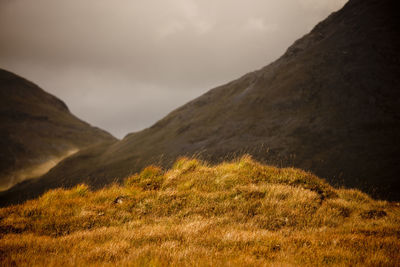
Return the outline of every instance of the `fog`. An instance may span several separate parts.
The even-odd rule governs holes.
[[[0,0],[0,67],[16,73],[34,82],[44,89],[65,101],[74,114],[93,125],[103,128],[119,138],[132,131],[137,131],[150,126],[175,108],[215,87],[266,65],[277,58],[297,39],[308,32],[321,20],[344,5],[347,0],[154,0]]]

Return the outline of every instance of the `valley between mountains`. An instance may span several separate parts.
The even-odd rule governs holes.
[[[147,129],[126,135],[122,140],[81,120],[71,113],[65,103],[33,83],[11,72],[0,69],[0,189],[0,266],[400,266],[400,35],[399,2],[394,0],[350,0],[342,9],[332,14],[297,41],[278,59],[262,68],[213,89],[173,111]]]

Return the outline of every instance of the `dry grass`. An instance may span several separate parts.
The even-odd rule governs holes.
[[[259,265],[288,266],[323,266],[327,265],[344,266],[400,266],[400,207],[396,204],[375,200],[356,190],[335,189],[314,175],[295,169],[280,169],[259,164],[247,156],[234,162],[211,166],[193,159],[184,158],[177,161],[172,169],[165,172],[158,167],[150,166],[138,174],[128,178],[124,186],[114,185],[94,193],[82,184],[70,190],[57,189],[48,192],[38,199],[0,210],[0,265],[5,266],[72,266],[100,265],[137,266],[166,266],[170,265],[191,266],[255,266]]]

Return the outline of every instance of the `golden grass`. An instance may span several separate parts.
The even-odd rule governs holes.
[[[400,207],[396,204],[374,200],[360,191],[334,188],[312,174],[292,168],[281,169],[260,164],[246,156],[236,161],[211,167],[194,159],[181,158],[168,172],[151,165],[140,173],[127,178],[124,186],[115,185],[93,192],[83,184],[69,190],[60,189],[49,191],[38,199],[29,201],[24,204],[0,209],[0,266],[106,266],[110,265],[125,266],[297,266],[400,266]]]

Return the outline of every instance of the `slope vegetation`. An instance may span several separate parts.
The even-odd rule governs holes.
[[[111,135],[80,120],[70,113],[67,106],[60,100],[44,91],[34,84],[12,73],[0,69],[0,186],[0,190],[4,190],[17,183],[34,176],[41,176],[62,159],[78,150],[97,143],[115,140]]]
[[[150,166],[126,179],[124,186],[115,185],[91,192],[86,185],[79,185],[70,190],[58,189],[47,192],[39,198],[23,204],[0,209],[0,261],[2,266],[42,266],[46,265],[69,266],[228,266],[236,265],[247,266],[271,265],[276,266],[325,266],[329,265],[350,266],[398,266],[400,262],[400,207],[396,204],[374,200],[357,190],[337,189],[310,173],[290,168],[281,169],[261,164],[244,155],[241,159],[212,166],[194,159],[180,158],[170,170],[165,171],[158,167]]]

